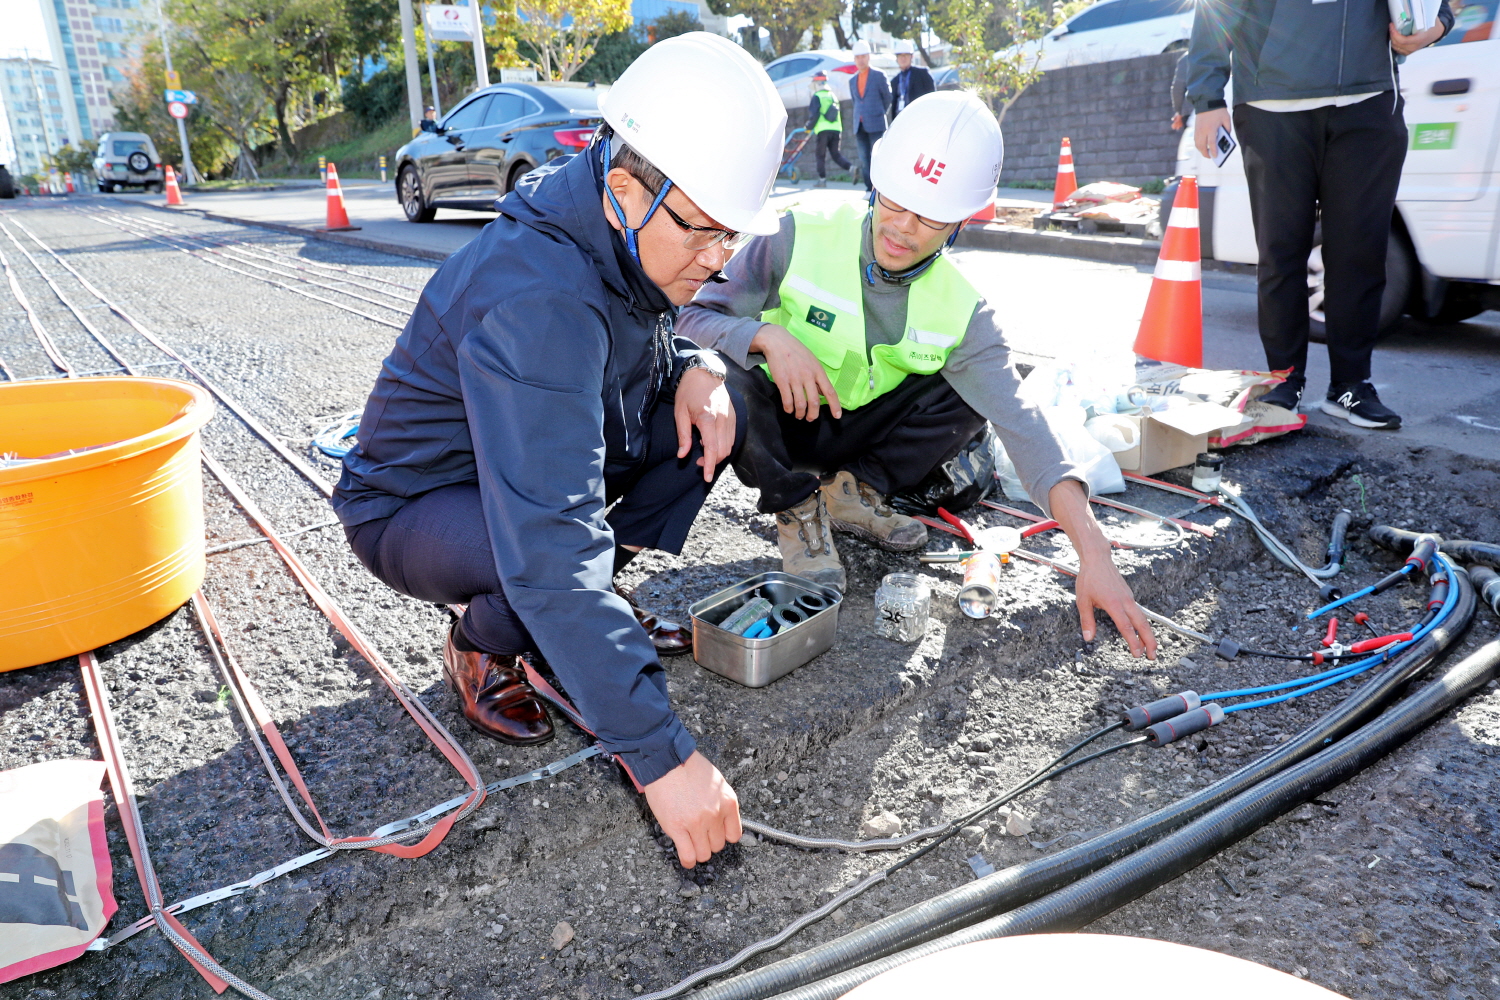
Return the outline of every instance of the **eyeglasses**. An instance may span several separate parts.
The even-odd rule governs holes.
[[[721,242],[727,251],[737,250],[749,242],[753,234],[718,228],[692,225],[683,219],[663,200],[658,207],[665,210],[674,223],[686,232],[683,241],[684,248],[692,250],[704,250]],[[651,192],[653,199],[657,193]]]
[[[919,223],[934,230],[945,230],[953,223],[945,223],[937,222],[916,214],[912,213]],[[899,214],[909,211],[888,201],[883,195],[877,194],[877,199],[880,205],[889,212]]]

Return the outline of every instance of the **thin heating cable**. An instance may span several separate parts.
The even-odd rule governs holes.
[[[179,235],[175,233],[159,230],[153,230],[164,239],[187,244],[194,250],[214,254],[243,265],[262,270],[277,276],[299,281],[359,300],[378,307],[401,313],[409,312],[410,307],[416,300],[405,296],[374,289],[377,293],[404,300],[401,305],[393,305],[295,273],[283,272],[304,270],[279,261],[269,265],[228,255],[242,252],[248,257],[257,256],[235,248],[221,249],[209,238],[192,234]],[[127,222],[123,224],[142,226],[142,222],[126,213],[109,213]],[[329,280],[357,284],[346,279],[329,278]],[[285,269],[281,271],[273,270],[273,266]]]
[[[174,245],[169,240],[114,222],[109,219],[75,210],[86,217],[120,230],[132,236],[150,241],[181,253],[187,256],[241,275],[254,280],[263,282],[299,295],[334,307],[387,327],[399,330],[404,329],[404,324],[398,324],[274,279],[251,273],[211,257],[202,256],[190,249]]]
[[[309,464],[293,452],[255,417],[232,397],[210,380],[191,363],[102,292],[19,220],[12,220],[28,237],[62,266],[92,295],[148,342],[179,365],[222,403],[256,435],[326,497],[332,495],[333,487]]]
[[[38,318],[28,298],[21,287],[8,258],[0,250],[0,268],[3,268],[14,297],[25,313],[33,333],[54,367],[68,377],[77,377],[75,371],[58,350]]]
[[[227,252],[238,253],[272,262],[279,266],[302,271],[335,281],[341,281],[414,304],[419,301],[419,297],[405,292],[390,292],[378,286],[383,283],[406,290],[415,290],[406,284],[361,274],[346,268],[338,267],[287,254],[270,252],[270,248],[245,240],[235,240],[198,233],[184,227],[152,219],[147,216],[130,214],[116,211],[115,214],[133,219],[144,225],[150,226],[163,235],[178,235],[211,244]],[[342,272],[352,276],[342,278],[317,273],[312,267],[322,267]]]

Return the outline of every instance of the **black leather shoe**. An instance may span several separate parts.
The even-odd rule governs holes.
[[[647,632],[654,647],[660,656],[674,656],[690,652],[692,648],[692,627],[661,618],[637,605],[632,596],[616,585],[614,589],[615,593],[627,601],[639,623]]]

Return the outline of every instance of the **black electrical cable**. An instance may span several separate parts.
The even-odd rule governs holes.
[[[1439,541],[1439,550],[1453,558],[1471,565],[1479,565],[1500,570],[1500,544],[1464,539],[1445,539],[1438,535]],[[1410,553],[1418,541],[1428,533],[1414,532],[1384,525],[1375,525],[1369,531],[1369,537],[1378,544],[1402,554]]]
[[[1179,801],[1083,843],[953,889],[800,954],[699,990],[694,1000],[756,1000],[781,993],[927,941],[1034,900],[1098,870],[1180,828],[1355,731],[1399,693],[1416,674],[1453,643],[1474,616],[1475,595],[1463,573],[1455,574],[1459,595],[1452,617],[1401,652],[1379,673],[1365,681],[1343,701],[1290,740],[1250,764]]]
[[[1185,873],[1271,821],[1345,781],[1380,760],[1490,681],[1500,663],[1500,640],[1492,640],[1413,695],[1345,739],[1228,802],[1159,841],[1056,892],[998,916],[899,953],[779,995],[775,1000],[831,1000],[891,969],[942,950],[982,940],[1026,934],[1066,932],[1077,929]]]

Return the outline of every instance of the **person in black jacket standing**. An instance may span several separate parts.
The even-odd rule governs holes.
[[[1258,325],[1270,370],[1292,370],[1289,378],[1262,399],[1295,411],[1305,387],[1309,329],[1307,266],[1320,214],[1330,384],[1320,409],[1364,428],[1397,429],[1402,419],[1380,401],[1369,380],[1385,279],[1386,248],[1408,137],[1397,80],[1397,59],[1441,39],[1454,21],[1447,0],[1443,0],[1436,26],[1405,36],[1390,22],[1388,0],[1199,0],[1188,52],[1187,94],[1196,112],[1195,145],[1209,159],[1218,128],[1232,125],[1224,94],[1233,73],[1233,128],[1242,147],[1258,248]]]
[[[741,836],[737,797],[671,709],[659,654],[686,651],[681,633],[637,611],[611,581],[642,547],[678,552],[720,469],[740,445],[743,407],[726,390],[723,360],[674,335],[675,314],[751,234],[775,233],[778,220],[765,202],[779,163],[787,115],[764,69],[740,47],[719,36],[696,31],[663,41],[635,60],[600,103],[603,123],[583,153],[532,172],[496,205],[501,215],[435,272],[379,374],[332,502],[353,550],[370,571],[398,591],[427,602],[468,605],[444,649],[444,673],[473,729],[505,743],[534,744],[552,738],[552,727],[531,683],[537,653],[544,657],[587,727],[633,778],[688,868]],[[704,100],[724,115],[703,119]]]
[[[934,92],[935,85],[929,70],[913,64],[914,44],[907,40],[897,40],[892,47],[900,70],[890,82],[892,94],[891,118],[893,119],[919,97]]]

